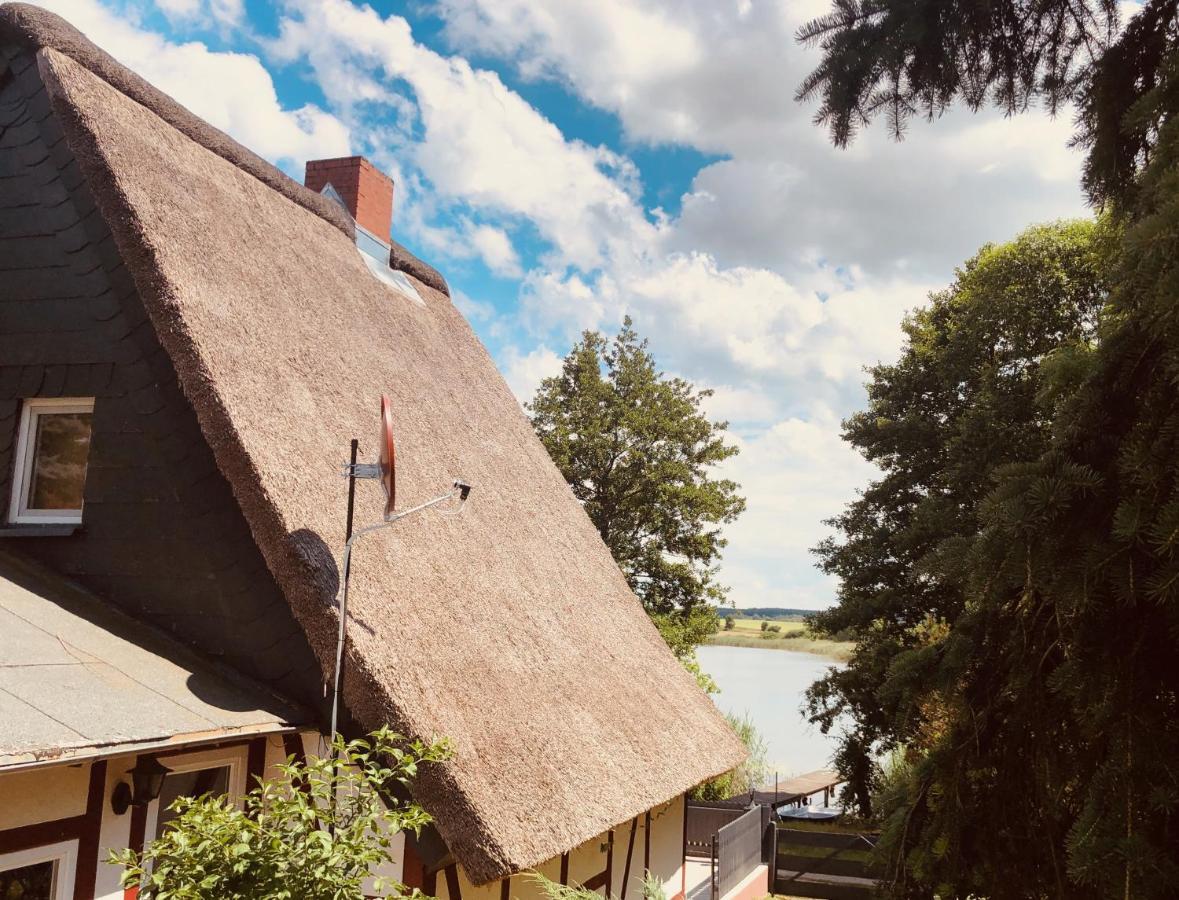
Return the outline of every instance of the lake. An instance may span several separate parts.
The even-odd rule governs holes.
[[[742,647],[705,645],[698,648],[697,653],[701,667],[715,680],[722,691],[713,698],[722,711],[749,716],[767,742],[767,758],[771,773],[776,770],[783,777],[829,767],[836,745],[835,735],[825,736],[815,727],[809,725],[800,710],[806,688],[829,668],[841,664],[821,656],[800,652]]]

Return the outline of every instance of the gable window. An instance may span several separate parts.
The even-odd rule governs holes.
[[[94,402],[92,398],[32,398],[23,403],[15,455],[9,520],[16,523],[43,524],[77,523],[82,521],[83,498],[91,434],[91,422]]]
[[[74,871],[77,853],[77,841],[68,841],[60,843],[42,846],[12,853],[0,854],[0,898],[20,898],[24,900],[72,900],[74,893]]]

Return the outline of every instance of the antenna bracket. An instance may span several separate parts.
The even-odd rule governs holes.
[[[381,472],[379,464],[373,463],[345,463],[341,465],[341,476],[346,478],[350,477],[358,479],[370,479],[375,480],[381,478]]]

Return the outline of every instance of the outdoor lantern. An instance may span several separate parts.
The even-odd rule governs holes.
[[[136,765],[129,771],[133,782],[130,786],[125,782],[120,782],[116,787],[111,799],[112,809],[116,815],[122,815],[130,806],[143,807],[159,797],[165,776],[172,771],[150,756],[137,758]]]

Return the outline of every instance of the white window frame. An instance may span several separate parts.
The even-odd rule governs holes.
[[[247,777],[248,747],[244,745],[174,756],[157,756],[157,761],[177,774],[201,770],[227,767],[229,771],[227,781],[227,795],[240,810],[247,790]],[[160,806],[159,798],[149,804],[146,819],[145,836],[154,836],[157,829]]]
[[[55,863],[51,897],[55,900],[72,900],[74,893],[74,884],[78,853],[78,839],[35,847],[0,855],[0,872],[47,862]]]
[[[94,398],[28,398],[23,401],[14,460],[12,486],[8,518],[9,522],[19,524],[81,524],[84,510],[44,510],[30,509],[26,506],[28,491],[31,485],[36,445],[37,419],[43,414],[93,413]]]

